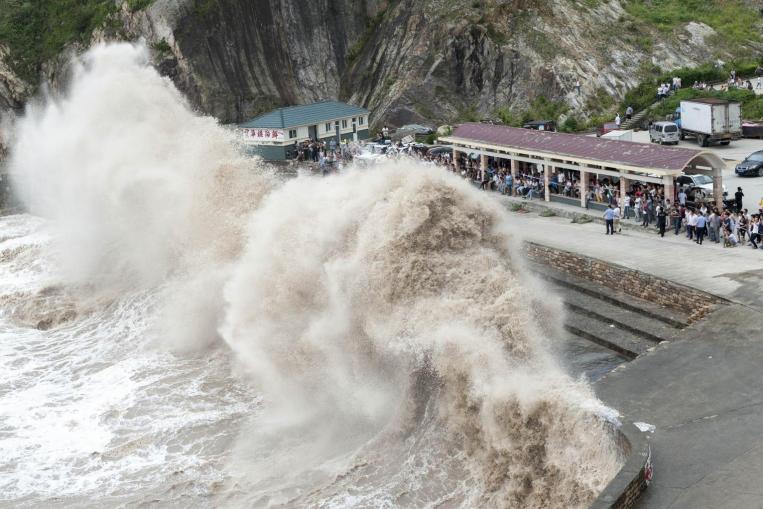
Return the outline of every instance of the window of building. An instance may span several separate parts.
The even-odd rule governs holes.
[[[359,117],[358,118],[358,125],[363,125],[364,123],[364,118],[365,117],[361,116]]]
[[[342,128],[347,128],[348,124],[348,123],[347,119],[343,119],[342,122]]]
[[[295,129],[291,129],[293,130],[289,130],[289,138],[296,138],[297,136],[297,130]]]
[[[325,132],[331,132],[332,128],[331,122],[327,122],[326,124],[325,122]]]

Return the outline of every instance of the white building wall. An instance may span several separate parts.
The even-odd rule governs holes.
[[[317,124],[318,138],[326,138],[335,135],[335,123],[339,121],[340,134],[351,134],[353,131],[353,125],[352,118],[356,118],[357,131],[368,129],[368,115],[364,115],[353,117],[351,116],[333,120],[330,121],[330,129],[326,130],[326,120]],[[285,129],[287,138],[283,144],[286,145],[292,144],[296,141],[302,141],[309,138],[309,126],[299,126],[295,128]],[[289,129],[297,129],[297,138],[288,138]],[[347,127],[342,127],[342,120],[347,120]],[[357,120],[362,117],[365,122],[361,125]]]

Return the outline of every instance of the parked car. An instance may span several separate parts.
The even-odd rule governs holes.
[[[522,127],[527,129],[531,129],[543,131],[556,131],[556,126],[554,121],[546,120],[536,120],[525,123]]]
[[[435,156],[443,154],[448,153],[452,154],[453,148],[453,146],[448,145],[445,145],[441,146],[437,146],[429,149],[428,152],[429,155]]]
[[[697,202],[712,200],[713,196],[713,180],[711,176],[700,174],[693,175],[681,175],[676,178],[676,183],[678,187],[684,189],[690,201]],[[722,187],[724,193],[726,193],[726,187],[724,184]]]
[[[739,176],[763,176],[763,151],[758,151],[751,154],[735,167],[735,173]]]
[[[655,122],[651,125],[649,130],[650,140],[653,143],[665,144],[665,143],[678,145],[679,141],[679,127],[673,122],[668,122],[662,121],[660,122]]]
[[[596,135],[599,137],[609,132],[614,131],[619,129],[619,125],[617,123],[611,122],[613,123],[605,123],[598,127]]]
[[[401,127],[399,130],[406,131],[412,131],[416,135],[429,135],[434,133],[436,131],[430,127],[417,124],[409,124]]]

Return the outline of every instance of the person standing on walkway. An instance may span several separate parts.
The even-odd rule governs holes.
[[[714,234],[714,243],[720,243],[721,237],[721,226],[722,220],[720,212],[716,209],[714,209],[714,214],[712,218],[711,225],[712,230],[713,228]]]
[[[739,217],[737,224],[737,231],[740,242],[745,242],[745,236],[748,230],[749,222],[747,211],[746,208],[740,212]]]
[[[620,205],[615,205],[614,212],[615,213],[614,218],[613,231],[617,233],[621,233],[620,223],[621,219],[621,210],[619,206]]]
[[[665,233],[667,220],[667,213],[665,212],[665,208],[661,206],[659,209],[657,216],[657,224],[659,231],[660,236],[663,237]]]
[[[753,249],[759,249],[757,244],[760,240],[761,236],[761,228],[762,226],[760,216],[756,215],[757,216],[753,216],[752,221],[750,227],[750,243]]]
[[[614,226],[615,212],[610,203],[605,211],[604,215],[606,226],[606,234],[610,234],[614,235]]]
[[[670,216],[672,227],[674,230],[674,235],[678,235],[680,231],[681,221],[681,211],[675,206],[670,209]]]
[[[696,215],[695,210],[691,209],[687,211],[686,217],[687,239],[692,240],[694,239],[695,233],[696,219]]]
[[[696,227],[695,225],[696,233],[696,238],[695,242],[700,245],[702,245],[703,238],[705,233],[706,219],[704,215],[698,213],[696,220]]]
[[[651,212],[652,203],[651,198],[647,198],[647,200],[644,204],[644,208],[642,212],[643,221],[642,222],[642,227],[647,228],[650,223],[652,211]]]
[[[682,187],[678,195],[679,202],[682,207],[686,207],[687,196],[686,192]]]
[[[735,197],[736,207],[737,211],[741,211],[743,206],[743,200],[744,194],[741,187],[738,187],[736,194],[735,192]]]
[[[615,118],[615,123],[617,127],[617,129],[619,129],[621,124],[621,118],[619,112],[618,112]]]
[[[713,224],[714,220],[716,216],[715,209],[711,209],[708,218],[707,216],[707,221],[706,225],[708,240],[715,243],[715,232]]]

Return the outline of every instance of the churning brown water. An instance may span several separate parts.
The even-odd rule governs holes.
[[[18,124],[11,165],[18,191],[35,215],[2,218],[0,350],[0,498],[13,506],[312,507],[586,507],[622,464],[604,416],[609,415],[583,380],[569,377],[549,348],[562,310],[524,272],[514,251],[511,219],[497,206],[455,176],[410,162],[382,164],[369,170],[352,169],[328,178],[301,177],[281,183],[261,164],[240,158],[229,132],[192,112],[176,89],[146,64],[145,49],[125,44],[98,47],[78,62],[67,95],[30,109]]]

